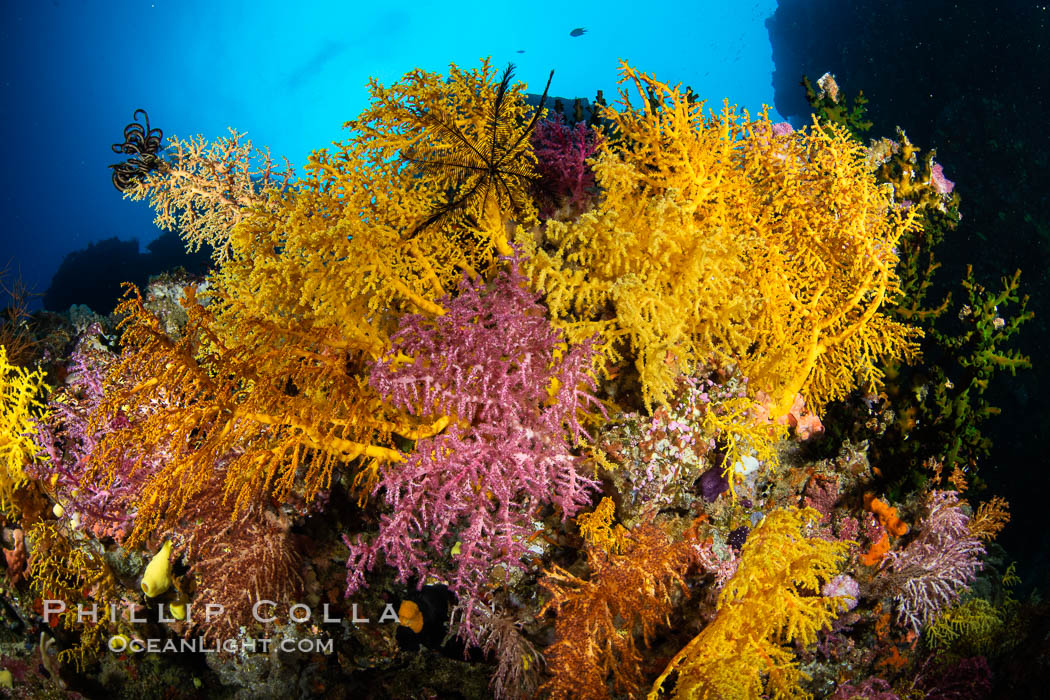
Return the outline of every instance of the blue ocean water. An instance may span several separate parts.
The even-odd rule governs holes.
[[[110,151],[137,108],[144,108],[165,135],[223,137],[230,126],[300,167],[310,152],[342,137],[342,125],[365,108],[370,75],[387,85],[415,67],[445,73],[450,62],[469,68],[488,56],[496,67],[514,61],[517,77],[539,93],[551,68],[556,70],[550,94],[570,98],[614,95],[620,58],[668,82],[686,84],[718,109],[724,98],[753,111],[773,102],[771,49],[764,22],[775,8],[775,1],[674,3],[582,2],[560,5],[422,2],[363,4],[332,1],[297,4],[267,0],[221,2],[125,0],[114,2],[54,0],[37,3],[5,3],[0,31],[0,133],[0,159],[5,165],[0,174],[0,267],[9,260],[31,288],[43,293],[64,255],[103,238],[138,239],[142,247],[159,235],[147,204],[124,202],[111,183],[107,166],[122,159]],[[575,27],[587,32],[572,37]]]

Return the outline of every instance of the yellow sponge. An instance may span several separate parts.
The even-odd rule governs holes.
[[[170,560],[171,552],[171,541],[166,541],[160,551],[155,555],[147,566],[142,579],[141,587],[147,597],[156,597],[167,591],[171,584],[171,564]]]

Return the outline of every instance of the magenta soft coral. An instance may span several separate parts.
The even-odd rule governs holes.
[[[538,122],[532,136],[532,143],[544,193],[551,200],[542,206],[542,215],[550,217],[555,209],[568,205],[578,213],[585,209],[596,188],[593,172],[585,161],[595,154],[599,138],[594,130],[582,121],[571,127],[565,123],[560,114],[555,114],[553,118]]]
[[[364,574],[376,564],[378,556],[397,569],[399,580],[422,582],[429,576],[441,577],[460,598],[483,598],[494,567],[521,570],[531,535],[540,527],[534,516],[538,506],[553,504],[564,518],[572,516],[590,501],[597,483],[583,473],[579,458],[570,451],[572,442],[586,435],[578,413],[596,402],[590,394],[594,383],[588,372],[592,350],[588,345],[565,350],[562,334],[552,328],[535,294],[528,290],[514,260],[490,285],[464,279],[455,298],[442,301],[447,313],[439,317],[407,316],[394,336],[391,354],[373,366],[370,382],[394,406],[423,417],[450,415],[454,421],[443,434],[419,441],[405,462],[384,467],[374,493],[382,493],[391,513],[382,516],[378,534],[372,541],[344,538],[350,550],[347,596],[365,585]],[[414,358],[409,365],[393,361],[397,354]],[[470,621],[466,619],[460,631],[470,635]]]

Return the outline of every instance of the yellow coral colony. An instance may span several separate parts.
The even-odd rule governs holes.
[[[673,658],[651,688],[648,700],[656,700],[664,695],[664,684],[674,670],[679,674],[671,692],[674,700],[703,700],[813,697],[800,687],[800,681],[805,678],[789,645],[796,642],[807,647],[815,642],[818,631],[833,622],[845,599],[811,594],[838,572],[848,550],[847,542],[823,540],[819,537],[807,537],[810,525],[821,517],[817,510],[792,508],[773,511],[751,533],[742,550],[738,571],[720,593],[718,616]]]
[[[420,114],[453,126],[474,143],[485,141],[499,75],[486,60],[479,69],[465,70],[452,66],[450,77],[415,70],[389,88],[371,80],[372,105],[354,121],[350,139],[311,154],[305,174],[294,189],[271,193],[269,203],[232,230],[230,261],[215,278],[222,316],[249,316],[280,325],[292,320],[316,330],[338,329],[343,344],[380,354],[385,336],[396,324],[390,311],[401,310],[438,314],[444,312],[436,301],[455,286],[463,272],[482,272],[501,254],[510,254],[503,220],[498,211],[471,211],[472,224],[430,227],[409,233],[445,197],[450,184],[446,169],[406,170],[399,156],[417,152],[424,145],[471,170],[474,151],[436,126],[421,129]],[[503,118],[517,130],[507,138],[514,142],[531,112],[521,89],[511,88],[503,99]],[[532,152],[525,148],[519,160],[507,166],[531,174]],[[526,189],[512,193],[529,213],[534,209]]]
[[[44,413],[43,395],[46,390],[43,370],[30,371],[9,363],[5,346],[0,345],[0,512],[11,514],[15,512],[14,491],[27,480],[23,467],[38,451],[31,436],[35,431],[34,420]]]
[[[145,595],[152,598],[161,595],[169,589],[171,584],[171,562],[170,562],[172,546],[170,540],[165,542],[162,548],[149,562],[143,575],[141,586]]]
[[[753,120],[725,105],[720,114],[703,115],[704,103],[690,103],[683,93],[622,64],[621,110],[606,109],[602,114],[615,128],[594,162],[595,175],[605,195],[595,209],[573,222],[549,221],[533,240],[521,240],[530,256],[529,269],[534,285],[545,293],[552,315],[575,343],[598,331],[605,357],[615,361],[626,355],[635,361],[647,406],[667,401],[676,376],[703,363],[735,364],[750,381],[750,392],[764,391],[775,399],[775,412],[786,413],[798,392],[814,412],[860,385],[879,384],[878,359],[911,356],[919,330],[887,319],[880,307],[898,291],[896,243],[901,234],[916,225],[911,212],[900,212],[864,165],[863,149],[834,126],[775,136],[766,113]]]

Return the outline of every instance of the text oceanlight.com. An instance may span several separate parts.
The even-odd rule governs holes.
[[[306,638],[296,639],[286,638],[275,640],[268,638],[234,640],[234,639],[208,641],[203,638],[191,639],[129,639],[121,635],[116,635],[110,639],[108,645],[110,650],[117,653],[128,651],[134,653],[170,653],[174,652],[211,653],[225,652],[230,653],[269,653],[273,648],[285,652],[295,652],[329,654],[333,653],[333,639]]]

